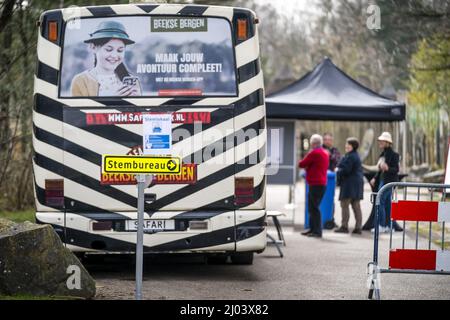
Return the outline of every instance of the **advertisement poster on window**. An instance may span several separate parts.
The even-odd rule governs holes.
[[[148,17],[138,16],[81,19],[78,28],[66,28],[64,34],[60,87],[60,98],[79,97],[148,97],[197,96],[201,97],[214,96],[237,96],[234,51],[231,28],[227,20],[219,18],[160,16]]]

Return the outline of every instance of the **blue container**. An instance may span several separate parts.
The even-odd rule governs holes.
[[[328,171],[327,176],[327,185],[326,192],[321,202],[320,207],[321,215],[322,227],[324,227],[326,223],[333,220],[334,200],[336,185],[336,176],[335,172]],[[305,204],[305,229],[309,229],[309,220],[308,203],[308,199],[309,187],[306,183]]]

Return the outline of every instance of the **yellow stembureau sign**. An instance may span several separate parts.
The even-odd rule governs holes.
[[[168,157],[146,156],[130,156],[108,155],[102,155],[102,173],[116,173],[139,174],[161,174],[168,173],[166,174],[180,173],[181,167],[181,159],[178,157]]]

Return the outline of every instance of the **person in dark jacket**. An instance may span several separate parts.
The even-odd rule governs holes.
[[[378,166],[379,170],[375,177],[370,182],[372,186],[375,186],[378,191],[385,185],[392,182],[399,182],[399,175],[398,177],[400,159],[399,154],[392,149],[392,138],[390,133],[384,132],[378,139],[379,148],[383,150],[379,157]],[[384,193],[380,203],[379,218],[380,232],[389,232],[389,226],[391,206],[392,190]],[[402,231],[402,228],[393,220],[393,226],[396,231]]]
[[[323,147],[329,154],[329,166],[328,170],[332,172],[336,172],[337,166],[341,159],[341,155],[339,151],[335,146],[334,148],[334,138],[332,134],[328,132],[324,134],[323,139]],[[335,206],[333,201],[332,218],[330,221],[326,221],[324,227],[324,229],[331,230],[337,227],[334,216],[335,216]]]
[[[346,142],[345,149],[346,153],[344,157],[338,165],[337,177],[340,188],[340,194],[339,199],[341,203],[342,213],[342,226],[334,231],[338,233],[348,233],[349,231],[348,226],[350,215],[349,205],[351,205],[355,216],[356,224],[352,234],[362,234],[362,214],[360,204],[360,202],[363,198],[363,171],[361,161],[357,151],[359,147],[359,141],[355,138],[348,138]]]
[[[341,155],[339,151],[335,146],[334,148],[334,138],[332,134],[330,133],[325,133],[323,136],[323,148],[328,151],[330,156],[329,159],[329,166],[328,170],[332,171],[333,172],[336,170],[337,166],[341,159]]]

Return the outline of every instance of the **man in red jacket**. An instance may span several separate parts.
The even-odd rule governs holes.
[[[308,206],[310,230],[302,233],[302,235],[319,238],[322,238],[322,225],[320,208],[319,207],[326,190],[327,180],[327,172],[329,165],[329,154],[323,147],[323,139],[320,135],[314,134],[310,139],[311,151],[307,154],[303,160],[299,162],[299,167],[306,169],[306,180],[309,187],[308,200]]]

